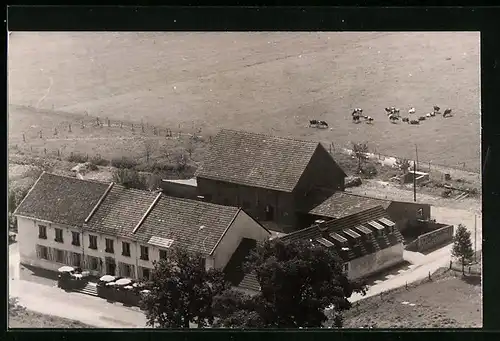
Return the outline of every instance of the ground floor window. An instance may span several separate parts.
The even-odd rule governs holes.
[[[88,263],[90,270],[96,271],[99,270],[99,258],[90,256],[88,258]]]
[[[134,265],[132,265],[125,263],[119,263],[119,275],[125,277],[134,278],[135,276],[134,269]]]
[[[344,272],[348,272],[349,270],[349,263],[344,263],[343,266],[343,270]]]
[[[82,255],[78,253],[73,253],[71,254],[72,266],[78,267],[81,267],[82,257]]]
[[[55,258],[56,262],[60,263],[64,263],[64,259],[65,259],[64,255],[64,251],[63,250],[55,249]]]
[[[48,260],[48,249],[46,246],[38,245],[36,246],[37,258],[42,259]]]
[[[141,269],[142,274],[141,279],[145,280],[149,280],[151,275],[151,272],[149,268],[143,267]]]

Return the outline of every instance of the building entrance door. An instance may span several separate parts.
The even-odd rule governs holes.
[[[114,259],[110,258],[106,258],[105,271],[106,269],[106,275],[110,275],[115,276],[116,270],[116,265]]]

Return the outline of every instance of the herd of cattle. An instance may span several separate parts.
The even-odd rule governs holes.
[[[384,109],[390,122],[395,124],[400,120],[409,124],[418,125],[422,121],[426,120],[427,118],[434,117],[437,115],[442,115],[444,118],[452,116],[452,109],[448,108],[442,113],[440,112],[441,108],[437,106],[434,106],[432,111],[423,116],[415,117],[416,109],[412,107],[408,111],[408,117],[401,117],[400,113],[400,109],[395,107],[388,107]],[[354,123],[360,123],[362,118],[368,124],[373,123],[374,119],[370,116],[363,115],[363,109],[359,108],[355,108],[352,113],[352,119]],[[328,128],[328,124],[326,121],[313,119],[308,122],[310,127],[324,128]]]

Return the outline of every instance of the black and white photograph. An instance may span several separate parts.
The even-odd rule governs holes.
[[[12,31],[7,35],[8,117],[8,328],[155,328],[159,329],[240,328],[345,329],[482,328],[481,91],[480,32],[465,32],[285,32],[142,32]]]

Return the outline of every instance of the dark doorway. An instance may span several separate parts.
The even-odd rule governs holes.
[[[116,272],[116,263],[115,265],[114,259],[107,258],[106,261],[106,275],[110,275],[114,276]]]
[[[268,205],[266,206],[265,215],[266,221],[273,221],[274,219],[274,207],[270,205]]]

